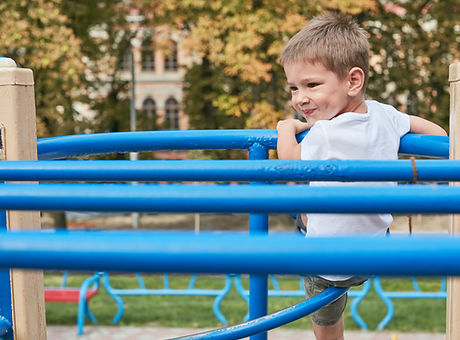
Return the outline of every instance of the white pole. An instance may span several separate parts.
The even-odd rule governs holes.
[[[450,93],[450,138],[449,142],[450,150],[450,159],[455,160],[460,159],[460,62],[458,62],[450,65],[449,71]],[[447,286],[446,337],[447,340],[456,340],[460,339],[460,278],[456,277],[449,277]],[[460,234],[460,215],[452,215],[449,231],[452,234]],[[458,185],[458,183],[451,183],[451,185]]]
[[[134,54],[131,50],[131,85],[130,108],[130,131],[136,131],[136,122],[137,120],[135,106],[135,71]],[[137,212],[133,212],[131,216],[132,216],[132,224],[134,229],[138,229],[140,224],[140,214]],[[130,152],[129,155],[131,161],[135,161],[138,160],[138,152]]]
[[[2,126],[1,134],[3,159],[10,160],[37,160],[36,133],[36,125],[33,72],[29,69],[17,68],[15,62],[8,58],[0,58],[0,122]],[[46,339],[46,329],[43,284],[43,272],[12,269],[11,276],[13,331],[15,340]],[[40,229],[40,217],[38,211],[6,211],[8,230],[31,229]]]

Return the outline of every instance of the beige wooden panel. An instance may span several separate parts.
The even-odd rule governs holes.
[[[31,70],[18,68],[3,59],[0,63],[0,123],[2,127],[2,148],[5,160],[37,160],[35,103],[34,98],[33,75]],[[46,330],[42,271],[29,271],[13,269],[11,273],[13,321],[14,340],[46,339]],[[7,211],[7,225],[10,230],[40,228],[39,211]]]

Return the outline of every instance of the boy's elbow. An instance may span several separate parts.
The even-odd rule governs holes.
[[[427,132],[424,133],[427,134],[441,136],[446,136],[448,135],[445,129],[438,125],[434,125],[436,126],[432,126]]]
[[[441,136],[448,136],[447,132],[442,127],[441,130],[439,134]]]

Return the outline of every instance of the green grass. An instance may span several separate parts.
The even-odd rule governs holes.
[[[125,311],[119,325],[124,326],[152,326],[175,327],[211,328],[222,326],[215,317],[212,308],[214,297],[194,297],[188,296],[178,297],[142,296],[132,297],[124,296]],[[386,330],[428,332],[445,332],[445,313],[446,307],[445,300],[435,299],[394,299],[395,313]],[[371,330],[375,328],[387,312],[385,306],[372,289],[359,306],[359,313]],[[117,310],[117,306],[113,299],[102,288],[97,296],[92,299],[90,303],[91,310],[101,325],[111,325]],[[46,314],[47,324],[76,325],[77,305],[72,303],[46,303]],[[222,303],[221,310],[231,324],[240,323],[247,311],[247,305],[233,287]],[[409,279],[383,279],[382,284],[384,289],[390,291],[400,291],[413,289]],[[222,288],[225,280],[220,276],[199,276],[196,283],[195,288]],[[269,298],[269,314],[300,302],[303,298]],[[113,287],[120,288],[136,287],[137,282],[133,275],[111,275],[111,283]],[[440,287],[440,279],[418,279],[419,284],[422,291],[437,291]],[[291,277],[278,277],[278,282],[282,289],[299,289],[299,279]],[[189,276],[170,275],[170,288],[187,288]],[[143,275],[145,283],[148,288],[162,288],[163,277],[158,275]],[[283,327],[287,328],[310,329],[311,325],[309,318],[303,318]],[[359,328],[352,318],[348,306],[345,312],[345,328],[351,330],[358,330]],[[45,274],[45,282],[46,286],[59,286],[61,276],[54,274]],[[69,275],[68,286],[79,286],[87,275]],[[247,278],[243,278],[243,284],[248,287]]]

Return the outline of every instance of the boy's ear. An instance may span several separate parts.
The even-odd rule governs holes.
[[[362,90],[364,86],[365,81],[365,77],[364,72],[361,68],[357,67],[354,67],[349,71],[348,76],[348,80],[349,84],[348,95],[351,96],[355,96],[361,93]]]

